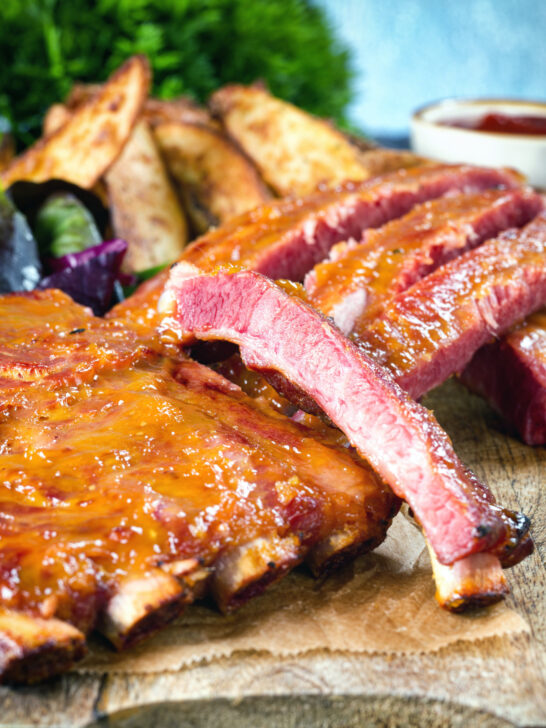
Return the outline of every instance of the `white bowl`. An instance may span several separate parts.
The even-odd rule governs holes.
[[[448,126],[439,122],[477,119],[490,112],[512,115],[546,116],[546,103],[511,100],[462,100],[452,99],[428,105],[415,112],[411,121],[411,148],[418,155],[449,162],[463,162],[495,167],[512,167],[523,173],[530,184],[540,188],[546,188],[546,135],[532,135],[492,132]]]

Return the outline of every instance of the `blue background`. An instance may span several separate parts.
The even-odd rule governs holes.
[[[325,8],[338,35],[351,47],[356,75],[354,85],[355,99],[349,110],[349,118],[356,126],[373,135],[385,138],[407,136],[411,111],[430,101],[450,96],[489,97],[506,96],[546,101],[546,0],[315,0]]]

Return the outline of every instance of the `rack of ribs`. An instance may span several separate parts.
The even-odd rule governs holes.
[[[34,681],[62,671],[84,654],[86,633],[97,628],[119,648],[133,644],[176,617],[190,601],[210,593],[224,611],[236,608],[303,560],[318,574],[342,557],[345,543],[348,558],[380,544],[400,502],[388,486],[327,427],[321,433],[258,404],[221,375],[183,356],[170,360],[135,342],[134,333],[118,322],[100,320],[56,290],[0,297],[0,400],[3,479],[0,485],[0,581],[2,597],[0,616],[0,674],[3,681]]]
[[[392,223],[393,233],[398,230],[398,243],[410,225],[418,220],[424,229],[429,224],[429,230],[420,241],[414,241],[414,269],[399,276],[398,284],[409,285],[414,278],[424,275],[438,265],[508,226],[523,224],[542,207],[542,199],[528,190],[514,188],[517,181],[513,178],[500,180],[489,177],[477,168],[438,166],[427,170],[414,170],[411,176],[413,199],[408,208],[421,199],[432,199],[441,195],[449,195],[414,213],[410,212],[399,224]],[[299,202],[304,226],[280,215],[276,228],[272,227],[261,208],[200,239],[187,249],[182,259],[198,263],[204,270],[211,270],[220,263],[237,263],[272,275],[279,272],[275,262],[280,252],[283,260],[293,261],[293,253],[302,243],[304,231],[307,248],[314,247],[318,238],[317,257],[325,252],[319,239],[325,223],[317,209],[317,201],[324,202],[326,198],[320,194]],[[465,577],[458,580],[432,558],[437,579],[439,602],[452,608],[480,602],[480,595],[488,595],[483,601],[497,597],[506,592],[506,584],[497,559],[483,566],[483,559],[471,558],[472,568],[457,569],[456,573]],[[156,311],[157,302],[168,278],[166,272],[143,287],[132,300],[114,310],[113,315],[135,321],[135,315],[146,330],[152,323],[161,328]],[[408,173],[396,173],[357,187],[361,209],[370,209],[370,199],[386,211],[399,191],[408,188]],[[333,202],[328,197],[329,220],[335,221],[352,209],[346,205],[346,190],[339,195]],[[380,241],[389,225],[376,231],[367,228],[379,224],[363,216],[364,222],[352,229],[355,238],[367,230],[366,236]],[[347,229],[330,229],[330,241],[344,238]],[[177,343],[177,333],[172,331],[168,337],[163,321],[164,344]],[[284,272],[292,279],[297,279],[304,269],[296,267]],[[392,284],[397,267],[390,268],[382,282]],[[381,219],[397,218],[404,210],[391,211]],[[486,191],[483,197],[476,193],[489,187],[500,187],[505,189]],[[269,402],[280,399],[269,387]],[[290,393],[292,399],[302,404],[293,387]],[[282,201],[274,204],[291,206],[292,202]],[[248,370],[242,375],[248,385]],[[287,412],[284,399],[281,408]],[[282,384],[286,394],[286,380]]]

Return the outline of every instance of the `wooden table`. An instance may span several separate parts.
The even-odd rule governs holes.
[[[546,581],[545,557],[546,523],[546,448],[530,449],[501,432],[501,423],[483,402],[467,394],[456,382],[449,382],[426,400],[451,435],[461,456],[492,488],[505,506],[520,509],[532,518],[536,550],[531,557],[508,573],[512,591],[510,602],[530,624],[531,633],[487,640],[480,643],[461,643],[427,655],[400,656],[312,653],[296,658],[281,659],[262,654],[244,654],[172,673],[137,675],[86,675],[72,673],[43,685],[29,688],[0,688],[0,726],[122,726],[128,728],[222,727],[255,728],[270,726],[277,728],[394,726],[497,728],[508,726],[546,726],[546,610],[544,600]]]

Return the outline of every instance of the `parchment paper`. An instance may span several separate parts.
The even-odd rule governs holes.
[[[78,671],[151,672],[174,671],[198,662],[209,661],[241,651],[263,651],[280,656],[291,656],[314,650],[354,652],[410,653],[434,651],[460,640],[472,641],[510,633],[529,631],[527,624],[517,613],[503,604],[461,615],[447,613],[436,604],[430,563],[423,539],[417,528],[401,514],[395,520],[384,543],[374,552],[360,558],[320,583],[302,570],[295,571],[233,615],[222,616],[211,607],[192,605],[178,621],[149,640],[123,653],[116,653],[105,644],[93,642],[89,656],[77,667]]]

